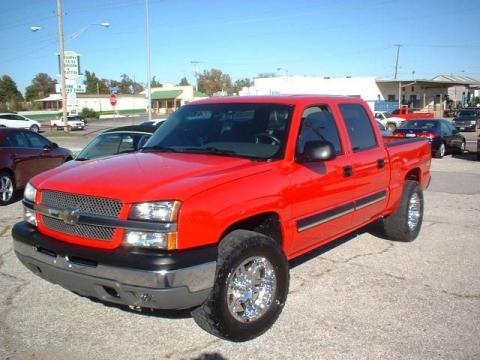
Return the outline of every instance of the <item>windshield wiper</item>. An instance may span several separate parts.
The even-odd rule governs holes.
[[[178,152],[178,151],[174,149],[169,147],[155,146],[150,146],[148,147],[144,147],[140,149],[143,152],[157,151],[162,152]]]
[[[221,149],[214,147],[207,147],[201,148],[193,147],[189,147],[188,148],[184,148],[180,151],[182,152],[197,153],[220,154],[218,155],[232,155],[241,156],[236,153],[236,152],[231,150]]]

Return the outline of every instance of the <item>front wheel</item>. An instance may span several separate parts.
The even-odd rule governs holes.
[[[391,215],[383,219],[383,231],[387,238],[394,241],[411,242],[417,237],[421,228],[423,217],[424,205],[423,192],[418,182],[411,180],[407,180],[404,186],[403,195],[397,210]]]
[[[15,183],[13,178],[9,173],[2,171],[4,172],[0,172],[0,205],[5,205],[9,204],[12,200],[15,193]]]
[[[269,329],[277,319],[281,312],[285,303],[288,292],[289,280],[288,262],[279,244],[272,239],[256,232],[244,230],[235,230],[227,235],[220,243],[215,283],[208,299],[198,308],[194,310],[192,314],[197,324],[205,330],[216,336],[234,341],[246,341],[259,336]]]

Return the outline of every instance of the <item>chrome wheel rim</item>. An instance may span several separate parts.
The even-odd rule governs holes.
[[[410,198],[408,208],[408,226],[410,230],[410,231],[414,231],[418,225],[420,220],[421,210],[421,202],[418,193],[414,193]]]
[[[5,202],[10,200],[13,194],[13,184],[11,180],[8,176],[2,176],[0,179],[0,196],[1,200]]]
[[[461,146],[461,150],[462,152],[465,151],[465,146],[466,148],[465,142],[462,142]]]
[[[443,156],[445,155],[445,145],[442,143],[440,147],[440,155]]]
[[[277,282],[275,271],[272,264],[264,257],[255,256],[244,260],[229,276],[227,282],[227,303],[230,314],[237,320],[243,323],[253,322],[263,316],[268,310],[273,302],[276,290]]]

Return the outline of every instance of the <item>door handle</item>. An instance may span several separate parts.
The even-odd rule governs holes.
[[[354,170],[353,172],[353,167],[349,165],[348,166],[344,166],[343,169],[343,174],[345,177],[349,177],[353,176]]]
[[[385,159],[378,159],[377,162],[377,166],[380,170],[381,169],[385,167]]]

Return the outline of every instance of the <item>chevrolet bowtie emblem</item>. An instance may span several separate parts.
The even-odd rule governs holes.
[[[59,219],[63,220],[66,224],[73,225],[77,224],[80,216],[80,210],[78,209],[64,209],[66,210],[59,211],[54,214],[53,213],[51,214],[55,216]]]

